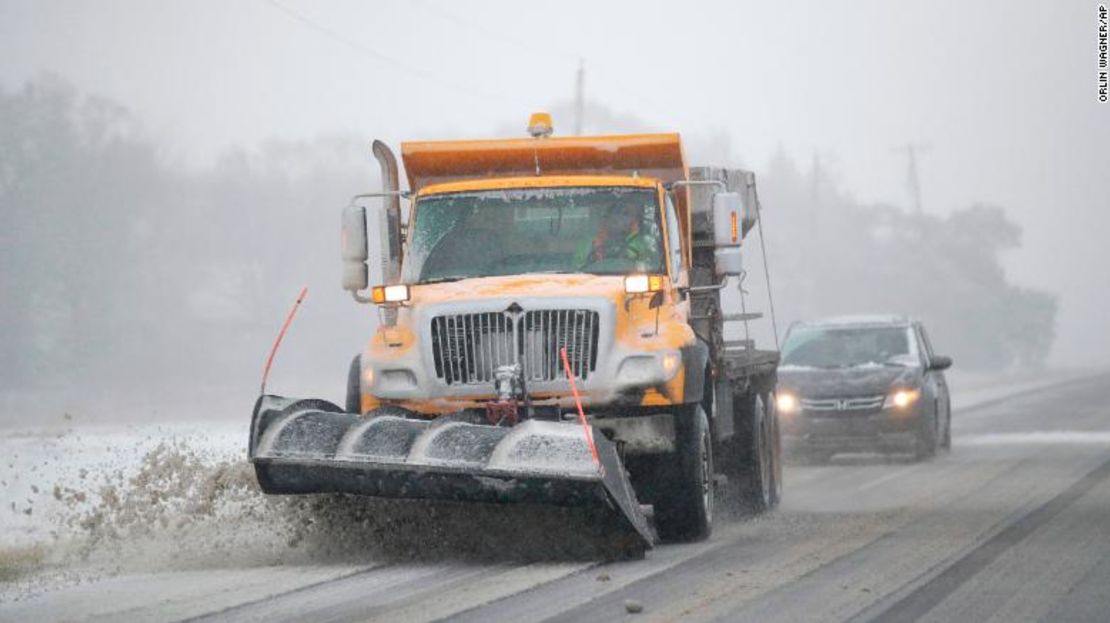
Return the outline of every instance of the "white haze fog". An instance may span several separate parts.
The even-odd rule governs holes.
[[[340,398],[347,363],[369,333],[373,315],[339,290],[338,212],[349,196],[378,185],[368,141],[521,135],[530,111],[553,110],[557,134],[572,132],[576,70],[584,68],[585,132],[682,131],[692,163],[740,164],[759,175],[781,320],[844,312],[893,311],[921,316],[933,326],[938,348],[975,370],[1104,365],[1110,361],[1110,334],[1102,325],[1110,287],[1107,186],[1110,105],[1097,102],[1096,5],[1088,2],[772,3],[402,2],[43,2],[0,0],[0,208],[4,216],[3,250],[5,423],[31,417],[11,411],[47,391],[64,405],[80,400],[107,412],[160,395],[226,401],[246,419],[266,350],[300,286],[311,290],[279,356],[271,383],[283,393]],[[915,145],[923,215],[913,214],[906,145]]]

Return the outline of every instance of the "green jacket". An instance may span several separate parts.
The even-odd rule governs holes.
[[[602,259],[627,259],[633,261],[639,261],[649,259],[653,254],[653,248],[648,238],[637,231],[629,232],[624,238],[615,237],[606,239],[603,244],[598,245],[597,238],[580,241],[574,257],[574,265],[581,270],[595,261]],[[600,256],[595,259],[594,253],[597,252]]]

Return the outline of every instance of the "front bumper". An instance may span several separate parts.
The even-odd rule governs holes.
[[[635,345],[624,344],[614,336],[618,311],[612,302],[604,298],[587,296],[539,297],[516,296],[429,304],[409,309],[408,327],[414,328],[413,344],[403,348],[393,348],[386,344],[371,343],[361,356],[362,390],[379,400],[400,403],[424,403],[418,410],[426,411],[428,406],[447,411],[473,406],[496,397],[493,383],[450,383],[436,371],[436,361],[430,327],[433,318],[500,312],[513,305],[529,311],[582,310],[596,313],[598,322],[596,368],[590,371],[588,378],[577,380],[577,387],[585,407],[603,407],[617,403],[624,396],[652,388],[661,388],[676,378],[682,363],[682,349],[694,341],[692,331],[677,341],[665,331],[639,332]],[[567,408],[574,407],[569,385],[559,372],[550,380],[528,379],[527,389],[536,405],[555,405]]]
[[[780,416],[783,444],[787,451],[818,450],[832,452],[879,452],[912,451],[916,445],[917,433],[920,427],[921,410],[915,408],[904,412],[887,408],[864,413],[836,412],[816,414],[804,411]]]

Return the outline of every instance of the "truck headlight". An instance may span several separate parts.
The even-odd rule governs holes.
[[[672,378],[677,371],[681,361],[681,354],[677,352],[668,352],[663,355],[661,360],[665,378],[668,379]]]
[[[919,389],[899,389],[887,395],[882,408],[906,409],[915,403],[919,398],[921,393]]]
[[[653,275],[640,274],[626,276],[624,280],[625,289],[626,293],[635,294],[659,291],[663,289],[663,278],[659,275]]]

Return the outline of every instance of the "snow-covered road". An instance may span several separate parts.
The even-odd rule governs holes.
[[[268,498],[258,493],[243,454],[247,423],[109,427],[68,427],[51,431],[9,431],[0,438],[0,503],[0,620],[64,620],[85,619],[178,620],[208,615],[231,620],[432,620],[447,617],[477,620],[605,619],[626,617],[626,599],[646,606],[642,618],[801,618],[836,620],[882,614],[885,608],[911,608],[920,601],[956,615],[972,607],[959,590],[944,592],[929,584],[929,578],[968,566],[963,556],[1075,487],[1091,469],[1110,459],[1110,415],[1100,400],[1110,376],[973,382],[955,396],[954,452],[924,465],[847,457],[823,467],[788,466],[783,508],[763,517],[718,522],[712,539],[704,543],[658,547],[643,561],[599,565],[558,547],[573,533],[539,508],[510,514],[497,509],[463,513],[457,508],[329,497]],[[1066,526],[1047,522],[1022,555],[1038,555],[1057,529],[1088,549],[1069,543],[1076,566],[1065,566],[1043,591],[1081,590],[1107,535],[1084,520],[1093,512],[1106,512],[1110,489],[1101,481],[1090,483],[1060,515]],[[983,614],[1017,612],[1013,596]],[[963,583],[988,582],[969,570]],[[1029,569],[1013,568],[1014,578],[1028,579]]]

